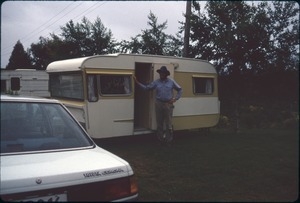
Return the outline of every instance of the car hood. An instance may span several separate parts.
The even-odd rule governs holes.
[[[127,176],[134,173],[128,163],[124,160],[99,147],[96,147],[92,149],[86,149],[67,151],[40,153],[17,155],[9,155],[1,156],[1,194],[7,194],[24,192],[47,189],[94,182],[101,181]]]

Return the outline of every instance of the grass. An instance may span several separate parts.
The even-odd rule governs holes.
[[[299,137],[298,130],[244,130],[237,134],[228,131],[217,129],[212,129],[209,134],[196,132],[175,132],[175,139],[172,146],[159,146],[154,134],[97,140],[98,145],[112,152],[128,161],[134,169],[139,185],[139,201],[244,201],[258,201],[281,202],[294,201],[298,199],[299,181]]]

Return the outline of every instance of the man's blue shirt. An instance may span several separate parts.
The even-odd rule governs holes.
[[[140,88],[141,87],[145,90],[156,90],[156,98],[157,100],[166,102],[170,101],[173,97],[173,90],[174,88],[177,92],[175,99],[177,100],[181,97],[182,93],[182,89],[173,79],[167,78],[164,80],[158,79],[147,85],[140,84]]]

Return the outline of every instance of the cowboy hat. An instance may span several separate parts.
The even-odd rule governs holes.
[[[159,73],[164,73],[168,75],[170,75],[170,73],[167,69],[166,66],[162,66],[161,68],[156,71]]]

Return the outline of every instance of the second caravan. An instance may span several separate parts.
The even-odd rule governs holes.
[[[154,106],[155,100],[155,92],[146,92],[135,86],[133,76],[134,75],[144,84],[149,83],[159,77],[155,71],[164,65],[171,73],[169,77],[174,78],[184,90],[181,99],[176,102],[173,114],[173,122],[174,130],[196,129],[213,127],[218,123],[220,111],[218,92],[217,74],[215,68],[207,61],[185,58],[180,58],[163,56],[124,54],[111,54],[109,55],[101,55],[58,61],[53,62],[48,65],[47,70],[49,74],[49,88],[51,97],[61,100],[68,108],[93,138],[103,138],[142,134],[156,131],[155,110]]]

